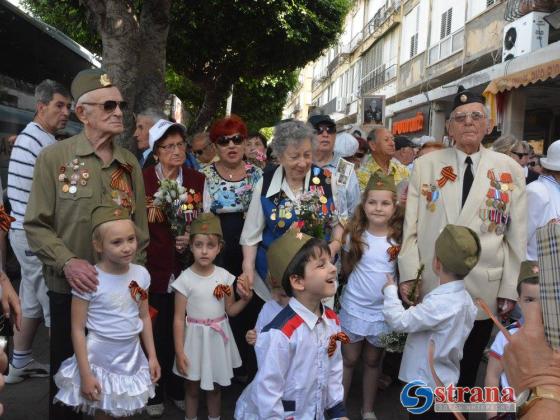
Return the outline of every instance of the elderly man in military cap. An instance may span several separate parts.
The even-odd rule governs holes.
[[[513,308],[517,299],[516,284],[520,265],[526,254],[527,214],[524,174],[521,167],[510,157],[484,148],[481,144],[484,137],[492,131],[493,125],[482,96],[461,88],[454,100],[453,109],[446,125],[455,147],[433,152],[416,160],[409,185],[403,236],[403,245],[399,256],[400,288],[402,297],[406,302],[412,283],[422,262],[425,266],[421,295],[425,295],[438,285],[438,280],[431,268],[431,262],[434,251],[433,245],[441,229],[448,224],[462,225],[478,233],[482,250],[479,264],[465,278],[466,288],[474,299],[483,298],[493,311],[505,317]],[[477,369],[492,329],[492,323],[483,311],[479,310],[473,329],[465,344],[461,366],[461,374],[458,385],[473,386],[476,379]]]
[[[52,377],[57,371],[62,361],[73,354],[71,335],[71,289],[81,292],[94,292],[98,283],[91,238],[91,210],[99,203],[110,200],[129,211],[138,228],[139,251],[138,258],[142,264],[148,240],[147,216],[145,208],[145,194],[141,170],[134,155],[113,142],[114,137],[123,132],[123,110],[126,105],[117,87],[113,85],[108,75],[100,69],[89,69],[78,73],[71,86],[71,92],[76,102],[75,113],[85,127],[82,132],[64,141],[45,148],[37,159],[29,201],[24,222],[24,226],[30,246],[44,265],[43,270],[48,290],[51,318],[51,355],[50,359],[51,379],[49,416],[50,420],[82,418],[70,409],[52,405],[55,388]]]

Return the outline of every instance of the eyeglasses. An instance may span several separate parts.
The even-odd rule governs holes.
[[[82,104],[89,105],[93,105],[102,106],[104,111],[108,113],[110,112],[114,112],[117,107],[117,106],[122,110],[126,110],[127,106],[128,105],[126,101],[120,101],[111,100],[101,103],[95,103],[91,102],[85,103],[87,102],[82,102]]]
[[[164,150],[166,152],[172,152],[176,148],[181,151],[185,150],[186,148],[186,142],[179,142],[181,143],[170,144],[163,146],[158,146],[159,148]]]
[[[217,144],[222,147],[226,147],[227,146],[232,142],[236,145],[241,145],[245,139],[243,136],[238,134],[238,135],[233,136],[229,137],[223,136],[219,137],[216,141],[216,145]]]
[[[451,118],[452,119],[459,123],[463,123],[466,122],[468,116],[469,117],[475,122],[480,121],[485,118],[485,114],[479,111],[474,111],[472,112],[465,113],[463,112],[459,112],[454,114]]]
[[[511,151],[510,153],[517,156],[520,160],[521,159],[524,157],[529,155],[528,153],[524,153],[516,152]]]
[[[336,127],[334,126],[319,126],[321,127],[317,127],[316,132],[317,134],[321,134],[326,131],[328,134],[332,134],[336,133]]]
[[[196,150],[194,150],[191,152],[197,156],[201,156],[208,147],[211,146],[211,143],[208,143],[200,149]]]

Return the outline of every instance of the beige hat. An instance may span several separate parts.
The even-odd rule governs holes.
[[[76,101],[84,94],[91,91],[103,88],[107,88],[113,86],[112,82],[108,75],[104,70],[98,69],[87,69],[78,73],[75,77],[71,85],[71,92],[74,99]]]
[[[109,203],[105,204],[102,204],[95,207],[92,212],[91,219],[91,226],[92,232],[97,227],[102,224],[110,221],[130,219],[130,214],[128,210],[113,203]]]
[[[521,263],[520,272],[518,278],[518,284],[526,280],[534,278],[539,279],[539,267],[537,261],[530,261],[528,260]]]
[[[212,213],[201,213],[192,223],[190,229],[190,235],[201,234],[213,234],[223,236],[220,220],[217,216]]]
[[[306,234],[302,233],[295,229],[290,229],[271,244],[267,252],[268,267],[272,280],[272,285],[277,285],[281,284],[285,271],[295,256],[300,250],[312,237]]]
[[[442,264],[446,271],[462,276],[466,276],[478,263],[481,251],[480,241],[478,235],[472,230],[463,226],[448,224],[442,231],[436,240],[435,247],[435,254]]]

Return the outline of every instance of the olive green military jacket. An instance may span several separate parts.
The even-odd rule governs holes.
[[[91,213],[94,207],[110,199],[132,211],[132,218],[138,229],[138,262],[142,264],[145,260],[145,251],[149,239],[144,187],[141,169],[134,155],[120,146],[113,144],[113,160],[107,165],[96,155],[83,131],[77,135],[45,148],[39,156],[36,162],[30,196],[24,221],[24,226],[31,249],[44,264],[43,271],[47,285],[50,291],[61,293],[70,293],[71,289],[63,273],[64,264],[71,258],[85,259],[93,264],[95,261],[92,243],[91,220]],[[128,192],[115,181],[115,172],[120,168],[128,168],[120,173],[133,192]]]

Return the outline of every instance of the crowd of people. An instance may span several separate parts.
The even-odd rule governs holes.
[[[15,321],[13,352],[5,379],[9,385],[34,377],[50,377],[49,419],[79,419],[84,411],[98,419],[122,417],[146,410],[150,417],[162,417],[166,399],[185,412],[185,420],[197,419],[200,394],[204,390],[209,420],[221,418],[221,390],[235,380],[246,385],[236,404],[235,419],[344,419],[353,375],[359,368],[362,379],[361,419],[375,419],[377,389],[396,379],[383,367],[388,338],[407,332],[398,378],[405,383],[421,381],[431,389],[441,384],[474,388],[481,360],[491,344],[485,385],[530,392],[518,408],[525,414],[560,412],[558,357],[545,343],[539,307],[536,229],[560,218],[560,142],[553,143],[538,164],[529,165],[531,147],[511,136],[502,136],[489,149],[481,144],[494,128],[482,96],[466,90],[458,91],[446,126],[451,145],[427,137],[415,142],[380,125],[343,132],[328,115],[312,115],[308,121],[280,120],[270,141],[260,133],[249,133],[245,122],[234,114],[214,121],[208,131],[189,136],[184,125],[167,119],[159,110],[149,109],[136,114],[137,157],[114,142],[122,132],[126,99],[101,69],[80,71],[69,89],[49,79],[36,86],[36,116],[15,139],[10,161],[6,199],[12,211],[0,219],[22,270],[18,297],[6,275],[1,275],[3,313]],[[33,359],[32,344],[41,321],[50,331],[50,365],[42,364]],[[57,142],[54,135],[68,123],[71,104],[84,129],[78,135]],[[512,322],[508,335],[501,331],[492,344],[493,314]],[[449,418],[431,409],[410,417]],[[526,346],[527,336],[542,350],[536,358]],[[489,417],[511,416],[515,413],[489,413]]]

